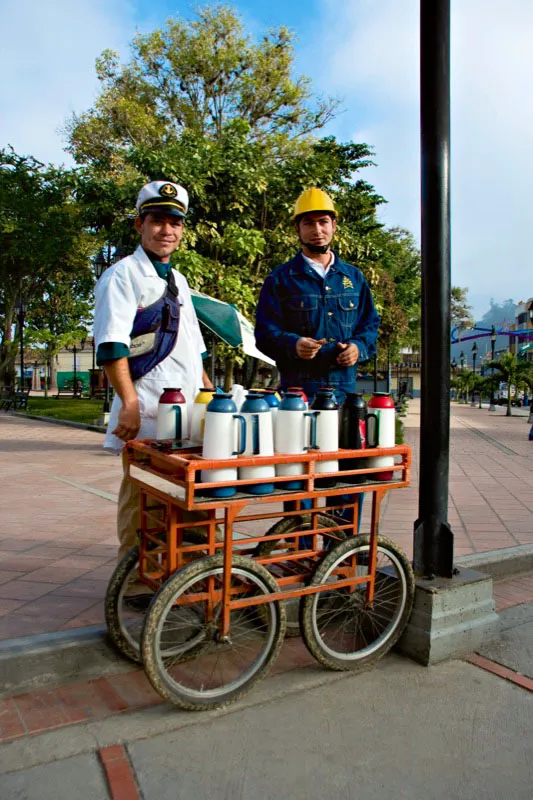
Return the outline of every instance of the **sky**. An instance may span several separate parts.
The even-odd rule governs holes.
[[[533,3],[528,0],[451,0],[452,18],[452,283],[466,288],[477,319],[488,309],[490,301],[523,300],[533,296],[533,273],[530,260],[530,196],[533,179],[533,107],[529,97],[533,62]],[[310,76],[317,92],[342,98],[342,111],[324,132],[344,141],[366,142],[374,148],[376,165],[362,174],[389,201],[379,212],[385,225],[407,227],[419,240],[420,226],[418,27],[419,0],[269,0],[236,0],[230,4],[238,10],[248,31],[256,37],[277,24],[289,26],[297,35],[295,71]],[[136,31],[147,32],[163,24],[169,16],[193,16],[195,3],[161,0],[156,4],[142,0],[34,0],[3,0],[0,66],[4,79],[0,85],[0,146],[12,145],[18,153],[32,155],[43,161],[71,164],[60,130],[68,115],[90,108],[98,91],[93,62],[105,47],[128,57],[128,44]]]

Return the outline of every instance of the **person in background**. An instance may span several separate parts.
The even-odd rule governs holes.
[[[170,265],[170,258],[180,244],[184,230],[184,221],[188,208],[188,193],[182,186],[168,181],[154,181],[143,186],[137,198],[135,226],[140,238],[140,244],[133,254],[115,263],[104,272],[95,287],[95,312],[94,333],[97,350],[97,363],[102,366],[115,392],[104,447],[120,453],[125,442],[137,438],[155,438],[158,402],[165,387],[180,387],[188,403],[192,403],[199,387],[213,387],[203,367],[204,343],[185,277]],[[139,525],[139,490],[124,476],[119,491],[117,525],[120,560],[136,542]],[[137,598],[150,592],[149,588],[139,583],[130,585],[126,591],[134,607]]]

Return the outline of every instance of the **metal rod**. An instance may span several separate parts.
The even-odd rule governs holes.
[[[453,570],[453,536],[447,524],[449,466],[450,374],[449,350],[450,332],[450,25],[450,0],[421,0],[420,34],[421,122],[421,184],[422,206],[421,232],[422,256],[422,316],[421,421],[419,514],[414,533],[414,565],[416,573],[429,577],[438,576],[451,577]]]
[[[20,336],[20,351],[21,373],[21,389],[23,392],[25,387],[24,382],[24,326],[25,314],[24,309],[21,304],[21,308],[19,316]]]

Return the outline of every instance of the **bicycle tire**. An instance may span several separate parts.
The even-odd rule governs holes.
[[[110,579],[106,592],[104,614],[109,636],[113,644],[123,655],[136,664],[142,664],[142,659],[140,649],[140,642],[144,620],[147,609],[134,612],[124,608],[124,592],[129,580],[137,573],[139,562],[139,545],[134,545],[117,565]],[[205,536],[188,531],[183,542],[187,544],[205,544]],[[198,557],[203,557],[199,552]]]
[[[261,606],[261,614],[256,613],[257,607],[232,610],[230,640],[224,642],[217,637],[220,602],[210,621],[205,614],[208,603],[202,600],[176,606],[176,601],[208,591],[208,581],[216,581],[221,592],[223,573],[223,554],[203,558],[186,566],[167,580],[155,597],[146,616],[141,645],[144,668],[153,687],[164,699],[187,710],[205,710],[222,707],[236,700],[269,671],[277,656],[283,642],[286,622],[284,603],[275,600]],[[166,622],[175,608],[182,609],[172,617],[168,633],[174,637],[194,623],[204,632],[205,644],[199,656],[192,660],[165,658],[168,646],[162,648]],[[232,582],[244,581],[249,597],[256,592],[264,596],[278,590],[277,583],[265,568],[246,557],[234,556],[232,562]],[[254,645],[262,636],[265,640],[255,655]]]
[[[374,599],[370,606],[366,606],[365,593],[366,583],[354,587],[334,590],[335,571],[355,555],[359,575],[368,574],[369,535],[361,535],[340,543],[328,553],[318,567],[310,582],[310,586],[331,582],[331,589],[302,597],[300,608],[300,621],[303,639],[309,651],[320,663],[334,670],[356,670],[375,663],[387,653],[399,639],[409,619],[414,598],[415,582],[411,565],[402,550],[394,543],[384,537],[378,537],[376,575]]]
[[[312,529],[312,523],[310,519],[307,523],[303,514],[298,516],[284,517],[276,523],[266,532],[264,536],[279,535],[281,539],[259,542],[254,553],[254,557],[268,557],[278,548],[283,541],[283,537],[293,532]],[[292,638],[300,636],[299,608],[300,602],[298,597],[285,601],[287,617],[286,638]],[[338,524],[334,518],[324,513],[318,514],[316,527],[331,527]],[[337,534],[341,540],[346,538],[345,530],[339,530]]]

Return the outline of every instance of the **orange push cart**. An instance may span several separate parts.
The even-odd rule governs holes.
[[[106,599],[106,618],[110,635],[117,647],[132,660],[142,664],[154,688],[166,699],[186,709],[215,708],[236,699],[267,672],[277,658],[285,636],[299,634],[317,661],[335,670],[353,670],[375,662],[395,645],[408,621],[414,596],[414,578],[410,562],[395,543],[379,535],[380,505],[388,491],[409,485],[411,457],[409,446],[329,452],[313,450],[295,456],[241,457],[230,461],[232,467],[298,462],[302,464],[301,490],[290,491],[282,487],[295,476],[268,479],[276,484],[273,494],[253,495],[246,490],[263,479],[237,481],[233,483],[201,483],[201,470],[227,468],[229,462],[202,459],[199,447],[179,448],[172,441],[131,441],[126,448],[130,478],[140,489],[140,516],[139,543],[118,566],[110,582]],[[368,534],[356,533],[358,504],[361,493],[372,494],[371,526]],[[393,480],[382,481],[384,466],[374,466],[373,457],[394,457]],[[144,594],[132,610],[128,589],[131,579],[141,583]],[[317,474],[318,462],[338,460],[339,472]],[[212,497],[210,491],[230,486],[237,491],[232,497]],[[258,522],[277,520],[263,536],[253,530]],[[286,500],[292,501],[294,511],[282,511],[272,506]],[[311,500],[311,508],[301,509],[302,500]]]

